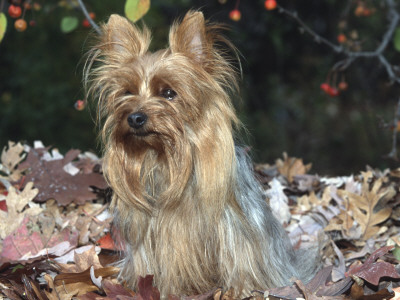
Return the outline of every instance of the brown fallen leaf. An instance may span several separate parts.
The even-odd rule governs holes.
[[[349,290],[353,282],[352,278],[346,278],[337,282],[333,283],[327,281],[330,277],[332,272],[333,266],[329,266],[320,270],[313,278],[310,282],[304,286],[303,284],[298,282],[295,285],[283,287],[269,289],[268,291],[269,295],[278,298],[292,299],[304,297],[304,291],[308,295],[314,295],[317,297],[326,297],[323,299],[330,299],[330,297],[335,297],[339,296]],[[304,289],[299,288],[299,284],[303,285]]]
[[[395,294],[394,291],[390,291],[386,288],[380,290],[372,294],[365,294],[364,291],[363,287],[358,285],[359,284],[353,284],[350,294],[351,299],[360,300],[375,300],[394,299],[392,298]]]
[[[49,253],[49,249],[58,245],[64,242],[68,242],[69,247],[66,247],[66,249],[74,248],[77,244],[78,235],[76,230],[65,228],[59,232],[52,234],[45,244],[44,242],[43,234],[36,222],[37,218],[29,217],[27,216],[15,232],[6,237],[3,242],[3,248],[0,254],[2,261],[10,261],[25,260],[47,254]]]
[[[96,269],[104,268],[103,267],[100,263],[99,258],[95,250],[94,246],[88,250],[81,253],[74,252],[74,264],[68,264],[60,263],[58,264],[62,269],[63,272],[74,273],[79,273],[83,272],[87,270],[92,266]]]
[[[311,163],[306,165],[304,165],[303,160],[298,158],[292,157],[288,157],[287,153],[285,151],[283,154],[283,160],[281,159],[277,159],[276,161],[276,165],[278,170],[280,174],[286,177],[290,183],[293,182],[294,176],[299,175],[303,175],[305,174],[311,169],[312,165]]]
[[[28,182],[21,193],[12,186],[9,189],[6,199],[7,212],[0,209],[0,238],[3,239],[14,231],[19,227],[23,220],[27,216],[33,216],[38,214],[43,210],[36,205],[32,205],[32,207],[27,207],[28,203],[31,203],[38,193],[38,189],[33,188],[33,182]]]
[[[306,285],[304,285],[302,281],[298,280],[295,281],[296,286],[300,289],[306,300],[326,300],[324,299],[335,300],[346,299],[347,297],[343,295],[335,296],[327,296],[329,297],[323,296],[319,296],[315,293],[311,291],[310,290]]]
[[[51,199],[56,199],[59,205],[67,205],[72,202],[78,204],[82,204],[89,200],[95,199],[96,196],[90,188],[92,186],[102,189],[106,189],[107,185],[102,175],[94,172],[88,174],[81,172],[75,175],[72,175],[64,170],[64,167],[77,158],[80,152],[79,150],[71,150],[65,154],[65,157],[61,159],[45,160],[45,154],[48,154],[47,149],[43,148],[39,149],[31,148],[25,161],[19,165],[18,169],[28,169],[26,176],[26,181],[30,181],[34,182],[35,187],[39,189],[39,192],[35,199],[36,201],[41,202]]]
[[[80,300],[134,300],[135,293],[133,291],[126,288],[121,285],[110,280],[103,280],[102,285],[103,290],[106,295],[105,297],[101,296],[98,294],[93,292],[89,292],[83,295],[76,297]]]
[[[144,277],[139,276],[138,285],[138,291],[134,298],[136,300],[159,300],[160,298],[160,293],[158,289],[152,285],[154,275],[147,275]]]
[[[88,268],[88,269],[82,272],[74,273],[61,273],[57,275],[54,279],[54,285],[56,286],[60,286],[78,283],[84,283],[90,285],[94,285],[92,282],[90,275],[90,268]],[[94,275],[97,277],[102,276],[100,277],[105,278],[118,274],[119,270],[119,268],[110,266],[112,267],[104,267],[97,269],[94,270]]]
[[[129,298],[135,296],[135,293],[133,291],[126,288],[120,284],[112,282],[111,280],[103,280],[102,285],[103,288],[107,296],[113,299],[121,298],[119,297],[122,296],[127,297]],[[126,299],[128,298],[123,298]]]
[[[392,210],[390,207],[382,206],[381,203],[386,203],[396,195],[396,192],[392,185],[385,187],[383,185],[384,178],[379,178],[370,185],[370,181],[372,177],[372,172],[363,172],[363,179],[361,195],[349,192],[345,190],[338,190],[337,194],[348,203],[348,211],[352,214],[355,221],[360,225],[362,233],[362,239],[367,240],[379,232],[380,228],[378,225],[386,220],[390,217]]]
[[[0,170],[1,171],[8,175],[9,181],[18,181],[21,176],[21,170],[18,170],[17,167],[20,162],[25,159],[26,154],[24,151],[25,147],[21,143],[17,143],[10,141],[8,143],[8,147],[4,147],[1,155],[1,159]]]
[[[351,212],[347,210],[341,210],[339,214],[330,220],[329,223],[324,229],[325,232],[334,231],[341,231],[343,237],[347,239],[355,239],[359,238],[361,234],[360,232],[354,224],[354,220],[351,215]]]
[[[378,258],[384,255],[394,248],[394,246],[386,246],[377,250],[370,255],[363,264],[356,266],[350,268],[346,274],[348,276],[356,276],[361,278],[373,285],[378,286],[379,282],[382,277],[386,277],[396,279],[400,278],[400,274],[397,272],[395,266],[387,262],[382,261],[376,262]]]

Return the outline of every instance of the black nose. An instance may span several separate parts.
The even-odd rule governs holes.
[[[127,119],[129,126],[135,129],[139,129],[139,128],[143,127],[147,120],[147,115],[141,112],[135,112],[137,113],[130,114]]]

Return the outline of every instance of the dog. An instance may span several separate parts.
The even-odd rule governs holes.
[[[253,173],[251,162],[243,149],[235,143],[240,124],[231,100],[232,95],[238,94],[238,71],[229,55],[233,46],[221,33],[222,26],[208,22],[200,11],[189,11],[181,21],[177,21],[170,27],[168,48],[153,52],[148,51],[152,35],[146,26],[140,28],[123,17],[113,14],[102,28],[102,33],[89,53],[84,75],[88,96],[96,101],[98,115],[102,128],[100,134],[104,152],[103,167],[105,177],[113,191],[111,207],[115,222],[125,246],[120,276],[130,287],[136,288],[139,275],[154,274],[154,283],[165,298],[168,294],[191,295],[204,293],[216,287],[233,288],[238,295],[244,295],[252,290],[289,285],[292,278],[308,281],[317,269],[315,255],[294,250],[284,229],[274,216]]]

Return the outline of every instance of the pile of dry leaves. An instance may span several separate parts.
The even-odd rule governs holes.
[[[19,143],[10,143],[2,150],[0,166],[0,299],[69,299],[76,297],[83,300],[106,299],[160,299],[158,289],[152,285],[152,275],[140,279],[138,291],[128,290],[116,277],[119,269],[111,263],[118,260],[119,247],[114,244],[110,236],[112,218],[108,212],[108,200],[110,192],[101,174],[101,162],[94,154],[71,150],[64,155],[37,142],[33,147]],[[400,299],[400,231],[400,169],[380,171],[369,169],[354,176],[329,178],[307,174],[312,165],[304,165],[301,159],[291,158],[284,154],[283,159],[278,159],[274,165],[259,165],[254,169],[265,189],[265,194],[274,212],[286,228],[296,247],[306,247],[311,243],[324,239],[323,258],[324,267],[308,285],[295,279],[292,286],[277,288],[266,291],[254,291],[247,299],[279,298],[332,299]],[[234,286],[229,290],[218,287],[206,294],[183,298],[188,299],[233,299]],[[180,299],[180,295],[175,295],[170,299]]]

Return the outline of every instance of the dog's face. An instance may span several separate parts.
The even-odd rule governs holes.
[[[165,147],[176,147],[179,140],[183,140],[197,130],[199,126],[208,126],[209,118],[218,118],[218,115],[210,115],[210,106],[215,99],[215,94],[225,95],[225,91],[215,79],[213,75],[220,63],[214,64],[216,58],[212,48],[213,44],[212,37],[207,37],[205,22],[202,13],[197,12],[186,15],[182,23],[172,26],[169,39],[169,48],[152,53],[148,51],[150,40],[150,35],[147,29],[140,30],[124,18],[113,15],[104,27],[104,41],[102,46],[103,64],[97,71],[101,88],[100,96],[101,100],[100,106],[105,118],[105,127],[109,128],[107,133],[113,136],[116,142],[124,144],[128,147],[149,147],[158,151],[165,151]],[[225,121],[221,112],[221,122]]]
[[[159,152],[182,150],[182,143],[197,143],[204,129],[217,130],[221,126],[230,127],[232,122],[237,122],[227,91],[236,87],[236,73],[225,56],[226,51],[217,49],[217,43],[226,41],[218,34],[218,26],[207,24],[201,12],[189,12],[181,23],[176,23],[171,27],[169,37],[169,47],[153,53],[148,51],[151,38],[148,28],[140,29],[122,17],[113,14],[104,26],[100,42],[93,51],[92,61],[98,62],[101,66],[89,68],[90,77],[94,79],[91,88],[99,102],[99,114],[104,121],[103,130],[103,137],[115,144],[119,144],[131,151],[150,148]]]

